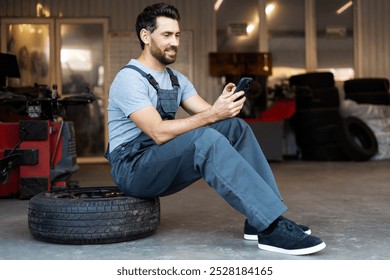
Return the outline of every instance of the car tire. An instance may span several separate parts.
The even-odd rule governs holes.
[[[328,144],[335,143],[338,141],[338,136],[340,133],[340,125],[332,124],[328,124],[330,125],[326,125],[318,127],[314,127],[311,129],[307,129],[306,131],[302,130],[298,130],[296,133],[296,142],[298,146],[302,148],[308,146]]]
[[[52,191],[48,191],[40,193],[31,198],[28,205],[28,225],[30,232],[36,239],[47,242],[65,244],[100,244],[129,241],[149,236],[155,233],[160,223],[160,203],[159,198],[151,198],[149,199],[126,196],[116,187],[109,187],[81,188],[76,188]]]
[[[343,127],[342,132],[340,136],[340,145],[345,153],[351,160],[356,161],[364,161],[368,160],[375,155],[378,151],[378,143],[375,135],[368,125],[363,121],[356,117],[351,116],[343,119]]]
[[[309,146],[306,146],[301,149],[302,157],[303,160],[312,161],[344,161],[349,160],[342,149],[341,149],[337,143],[328,143],[326,144],[321,144]]]

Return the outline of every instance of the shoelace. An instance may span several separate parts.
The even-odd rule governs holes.
[[[287,230],[293,235],[298,236],[296,237],[306,235],[297,225],[295,225],[291,222],[284,220],[283,220],[279,222],[279,226],[282,227],[283,227]]]
[[[295,227],[295,226],[288,222],[283,220],[284,221],[280,221],[279,224],[284,227],[290,231],[293,231]]]

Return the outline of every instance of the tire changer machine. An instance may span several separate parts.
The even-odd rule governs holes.
[[[44,85],[37,85],[17,88],[7,87],[5,82],[7,77],[18,77],[19,72],[16,59],[11,57],[11,60],[7,66],[6,74],[4,69],[0,70],[0,120],[0,197],[18,197],[22,199],[28,199],[36,194],[44,191],[70,187],[73,182],[69,179],[79,169],[77,162],[75,133],[72,121],[65,121],[66,108],[72,105],[87,104],[95,100],[95,95],[87,89],[84,93],[69,95],[63,98],[58,97],[56,85],[52,89]],[[10,73],[11,68],[17,68],[16,72]],[[6,60],[10,59],[8,54]]]

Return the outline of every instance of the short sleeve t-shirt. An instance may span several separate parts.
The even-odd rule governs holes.
[[[110,87],[108,102],[108,119],[109,141],[110,152],[114,150],[117,146],[135,139],[142,131],[133,123],[129,117],[132,113],[148,106],[152,106],[157,107],[157,92],[144,76],[137,71],[129,68],[124,68],[118,72]],[[128,64],[136,66],[145,72],[152,75],[162,89],[173,89],[169,74],[167,70],[157,71],[149,68],[143,65],[133,58]],[[173,73],[177,76],[180,86],[178,92],[178,106],[185,100],[193,95],[197,94],[193,85],[186,76],[172,69]]]

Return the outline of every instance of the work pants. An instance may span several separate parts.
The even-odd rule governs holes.
[[[157,197],[170,195],[181,190],[202,178],[225,200],[234,208],[247,217],[250,224],[261,230],[265,229],[273,221],[288,209],[283,202],[271,169],[249,125],[240,118],[231,118],[216,123],[209,126],[198,128],[185,133],[161,145],[156,145],[147,135],[142,134],[134,140],[118,147],[108,155],[112,168],[111,174],[120,189],[127,195],[139,197]]]

